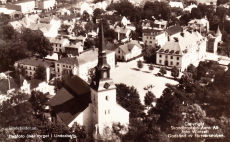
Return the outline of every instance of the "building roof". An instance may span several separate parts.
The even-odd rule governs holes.
[[[25,65],[37,66],[41,65],[47,68],[48,67],[52,66],[51,62],[41,59],[31,58],[27,58],[23,59],[15,62],[17,63]]]
[[[2,93],[6,94],[9,89],[9,84],[8,79],[1,79],[0,82],[0,93]],[[15,82],[13,78],[10,78],[10,89],[15,88],[16,89],[20,87],[15,83]]]
[[[70,57],[63,57],[65,58],[62,58],[56,62],[58,63],[62,63],[74,65],[74,64],[78,66],[79,66],[79,64],[78,59]]]
[[[65,47],[72,48],[78,48],[82,46],[83,46],[81,42],[77,42],[76,44],[67,43],[65,46]]]
[[[205,26],[207,25],[208,21],[207,20],[203,18],[204,19],[194,19],[188,22],[190,24],[199,24]]]
[[[29,27],[28,28],[32,30],[40,30],[44,33],[50,32],[48,31],[51,29],[52,25],[50,24],[41,23],[35,24],[37,23],[31,23]]]
[[[178,25],[170,27],[169,28],[164,30],[170,35],[173,35],[178,33],[182,31],[184,29]]]
[[[30,83],[30,88],[31,90],[37,88],[42,81],[37,79],[32,79],[28,82]]]
[[[154,24],[167,25],[167,21],[160,19],[162,20],[156,20],[155,19]]]
[[[50,43],[61,44],[62,44],[69,41],[67,38],[60,38],[54,37],[56,38],[52,38],[50,39]]]
[[[221,36],[222,35],[220,31],[219,27],[218,25],[217,32],[216,30],[215,36]]]
[[[98,58],[98,48],[94,48],[96,49],[91,49],[85,52],[83,52],[77,56],[77,58],[79,62],[79,64],[84,64],[89,62],[96,61]]]
[[[135,46],[136,46],[142,49],[142,46],[137,42],[139,41],[132,40],[134,41],[130,41],[129,43],[122,45],[119,46],[120,49],[127,54],[131,52],[131,51],[134,47]]]
[[[69,124],[82,112],[87,108],[89,103],[91,102],[90,95],[91,89],[86,82],[81,79],[80,77],[76,76],[72,76],[71,78],[67,80],[63,88],[60,89],[54,97],[49,100],[49,102],[48,102],[51,107],[62,120],[64,123],[68,125]]]
[[[205,41],[205,38],[198,32],[196,31],[195,33],[194,31],[190,33],[191,32],[185,31],[184,34],[184,36],[181,35],[175,38],[175,40],[171,40],[165,43],[157,52],[168,53],[178,55],[182,55],[186,53],[187,53],[187,49],[189,49],[191,44],[198,43]]]
[[[9,22],[9,23],[13,28],[17,28],[22,26],[22,24],[18,21],[12,21],[14,22]]]
[[[178,2],[170,1],[169,4],[171,7],[177,7],[184,8],[183,3],[182,2]]]
[[[128,28],[116,27],[115,30],[115,32],[120,33],[126,34],[128,31],[132,31]]]
[[[110,15],[97,15],[96,19],[100,19],[103,18],[107,20],[121,21],[123,17],[124,16]]]
[[[35,21],[34,20],[27,16],[26,16],[20,21],[18,22],[22,23],[22,25],[26,27],[27,25],[28,27],[31,23],[35,23]]]
[[[156,36],[161,34],[165,32],[161,30],[149,29],[142,29],[142,33],[144,33],[146,35]]]
[[[52,19],[53,20],[57,20],[55,21],[61,20],[59,18],[53,15],[54,16],[41,18],[38,20],[43,23],[50,23]]]

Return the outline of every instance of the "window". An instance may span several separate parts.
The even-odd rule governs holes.
[[[60,72],[59,68],[57,68],[57,71]]]
[[[107,72],[103,72],[103,78],[107,78]]]
[[[30,72],[30,75],[32,75],[32,72]]]
[[[170,65],[173,65],[173,62],[171,60]]]
[[[106,100],[108,100],[108,96],[106,96]]]
[[[28,73],[26,70],[26,75]]]
[[[152,37],[149,38],[152,39]]]
[[[149,43],[152,43],[152,41],[149,41]]]
[[[177,62],[177,67],[179,64],[179,62]]]
[[[106,115],[106,111],[105,109],[105,113]]]
[[[31,67],[28,68],[31,70]]]
[[[35,66],[34,69],[35,70],[36,70]]]
[[[147,38],[148,40],[148,35]]]
[[[165,58],[166,56],[166,60],[168,56],[166,54]]]
[[[68,67],[71,68],[71,66]]]
[[[61,47],[61,43],[59,46]]]
[[[177,57],[177,60],[179,60],[179,57]]]
[[[120,50],[118,50],[118,53],[120,53]]]
[[[171,56],[171,59],[173,59],[173,56]]]
[[[108,114],[110,114],[110,110],[108,110]]]
[[[56,65],[59,66],[59,64]]]
[[[65,65],[62,66],[65,67]]]
[[[160,59],[162,56],[163,55],[159,55]]]
[[[161,63],[161,60],[159,60],[159,63]]]

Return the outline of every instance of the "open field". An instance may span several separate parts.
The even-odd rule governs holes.
[[[144,64],[144,68],[141,69],[141,72],[137,67],[137,61],[140,59],[137,59],[126,63],[124,62],[119,62],[118,65],[120,67],[117,67],[111,71],[111,76],[115,83],[123,83],[129,86],[134,86],[137,90],[139,93],[142,104],[144,99],[145,94],[147,91],[143,89],[145,87],[150,84],[154,86],[151,91],[154,93],[157,98],[159,98],[162,94],[162,92],[165,88],[165,84],[168,83],[174,84],[178,84],[178,82],[172,79],[170,71],[167,71],[167,75],[164,76],[166,77],[155,76],[155,74],[159,72],[159,68],[157,68],[155,67],[151,74],[149,70],[147,64]]]

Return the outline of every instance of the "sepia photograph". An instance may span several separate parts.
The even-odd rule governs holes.
[[[230,142],[230,0],[0,0],[0,142]]]

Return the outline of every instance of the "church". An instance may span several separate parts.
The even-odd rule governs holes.
[[[119,123],[125,125],[129,124],[129,112],[121,106],[116,102],[116,87],[113,81],[110,77],[110,66],[107,62],[106,58],[106,50],[104,38],[103,25],[101,21],[99,32],[99,36],[98,63],[95,69],[95,78],[92,79],[92,83],[90,85],[76,75],[73,68],[73,76],[65,82],[64,86],[58,91],[54,97],[49,100],[49,105],[52,113],[56,117],[60,118],[64,123],[70,127],[75,123],[85,126],[86,130],[89,134],[102,134],[105,127],[110,127],[111,129],[113,123]]]

